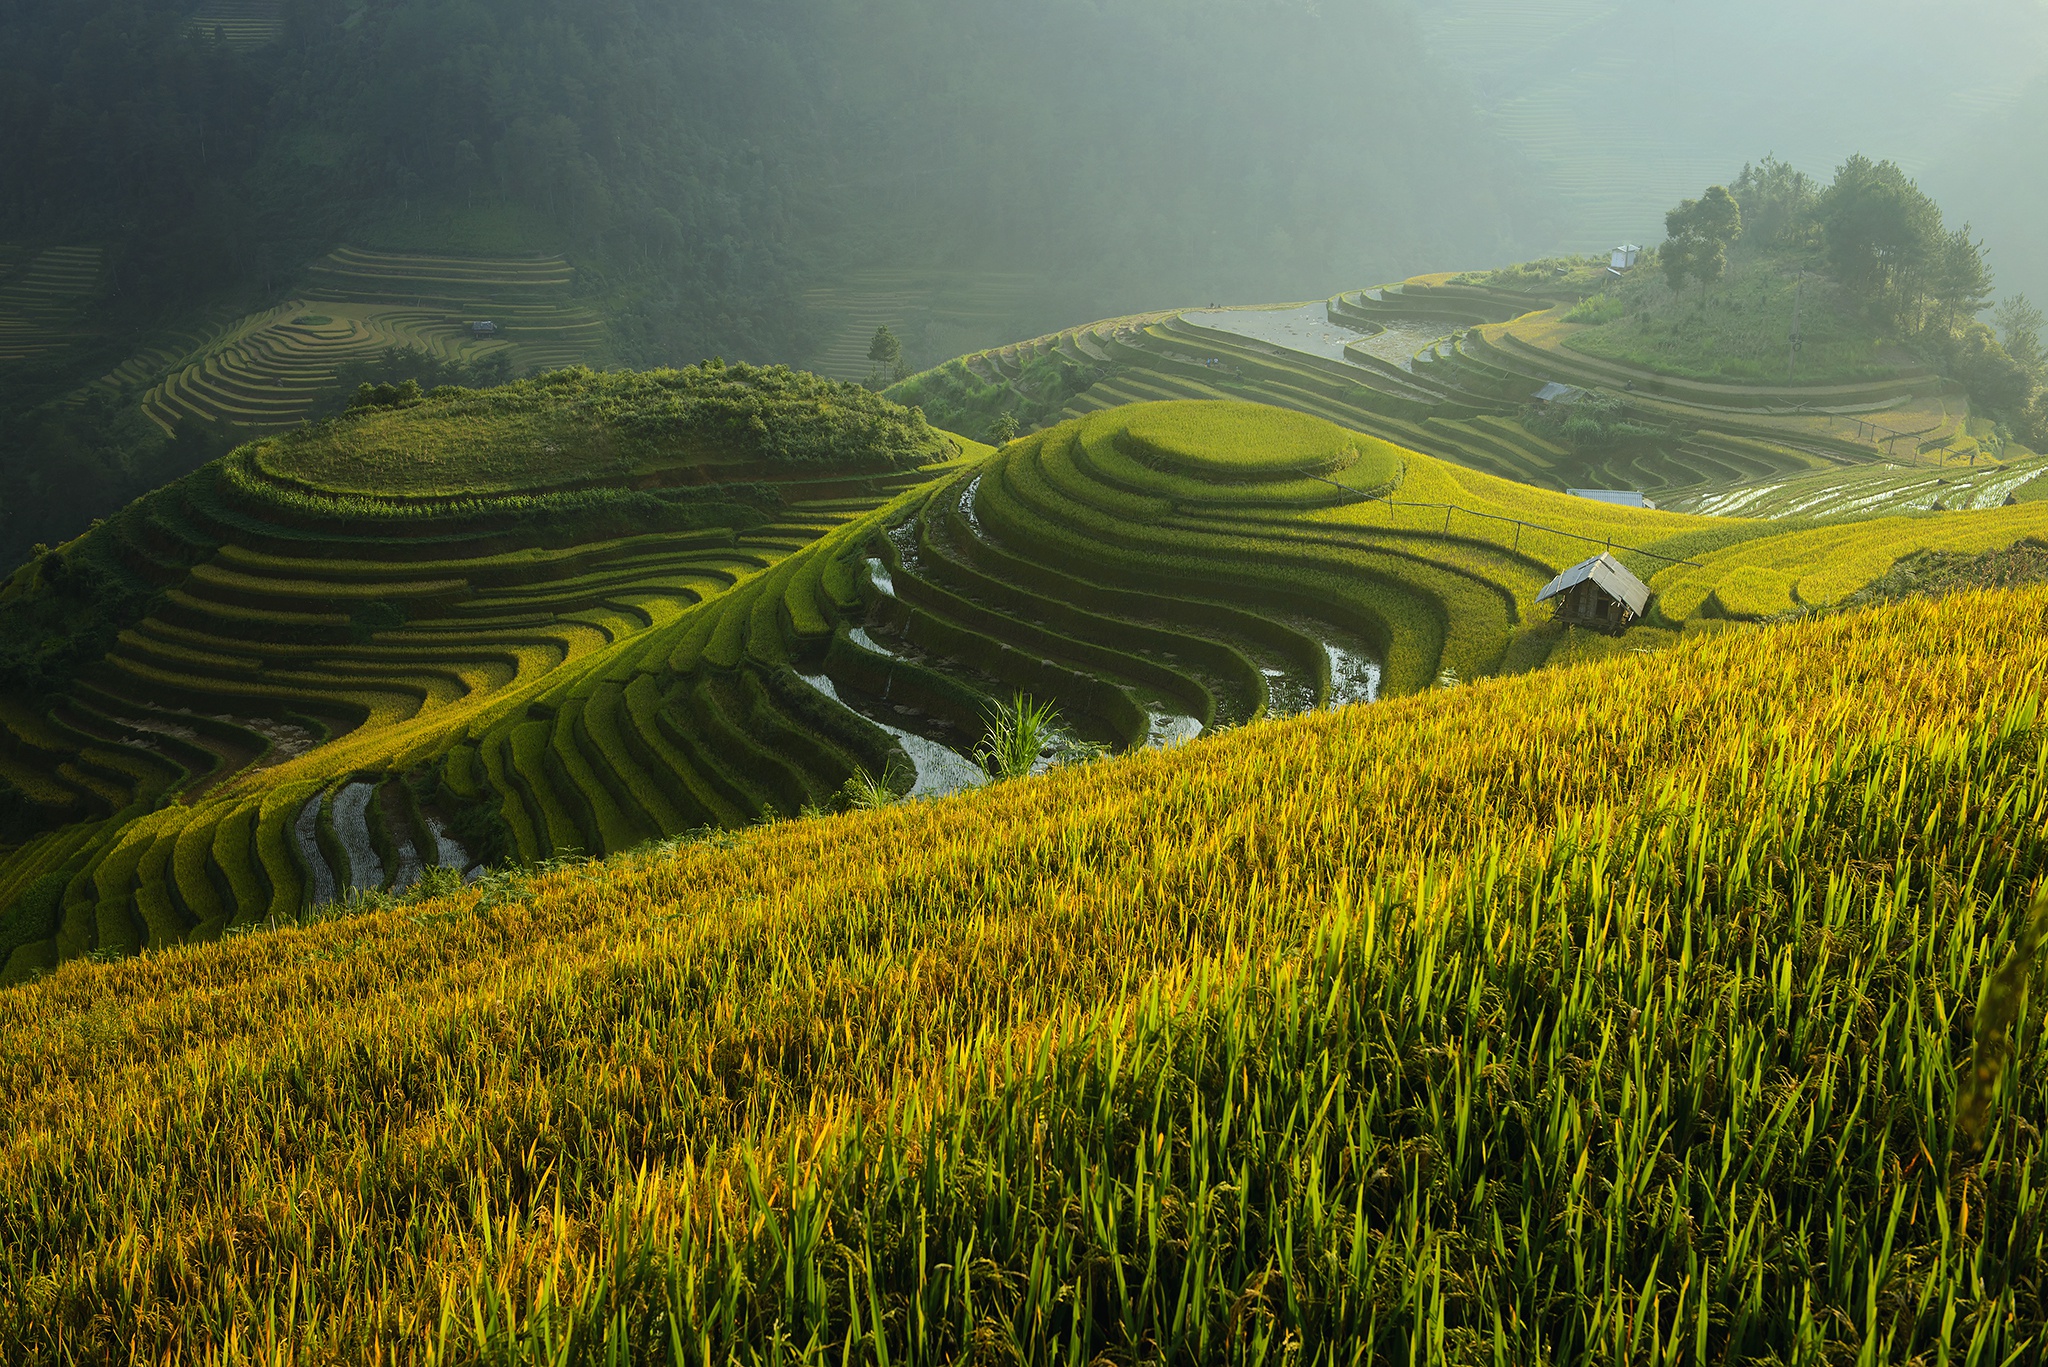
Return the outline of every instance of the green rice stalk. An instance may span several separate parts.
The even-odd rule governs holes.
[[[2041,949],[2048,944],[2048,885],[2036,894],[2022,929],[2011,951],[1988,981],[1976,1017],[1966,1079],[1957,1109],[1957,1128],[1974,1143],[1980,1143],[1990,1119],[1999,1082],[2012,1053],[2012,1027],[2022,1018]]]
[[[1028,775],[1052,738],[1052,731],[1058,722],[1058,712],[1051,703],[1036,704],[1025,694],[1019,691],[1008,705],[996,704],[990,709],[985,737],[973,756],[993,778],[1008,779]]]

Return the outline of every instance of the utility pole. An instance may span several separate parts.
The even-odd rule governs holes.
[[[1789,340],[1789,376],[1796,379],[1797,358],[1802,345],[1800,330],[1801,307],[1803,292],[1803,268],[1797,276],[1795,286],[1795,308]]]

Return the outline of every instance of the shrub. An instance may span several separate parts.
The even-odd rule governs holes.
[[[1595,295],[1579,303],[1566,314],[1563,321],[1568,323],[1597,324],[1609,322],[1621,317],[1628,307],[1622,299],[1604,292]]]

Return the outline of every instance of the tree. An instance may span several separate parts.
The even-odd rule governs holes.
[[[2017,362],[2036,375],[2041,373],[2048,358],[2043,351],[2041,331],[2048,318],[2022,294],[2015,294],[1998,305],[1993,317],[2002,336],[2006,352]]]
[[[1930,285],[1931,293],[1946,309],[1946,331],[1952,334],[1961,319],[1973,318],[1989,305],[1993,282],[1981,241],[1972,241],[1970,224],[1942,239]]]
[[[1904,322],[1916,300],[1924,294],[1945,244],[1940,209],[1893,162],[1874,163],[1859,154],[1845,162],[1821,202],[1820,215],[1824,244],[1834,277]]]
[[[1018,432],[1018,425],[1014,415],[1007,413],[1001,413],[987,427],[985,437],[988,443],[1000,447],[1016,439]]]
[[[878,327],[871,341],[867,354],[883,384],[892,383],[901,377],[902,349],[900,342],[884,324]]]
[[[2018,417],[2024,413],[2035,388],[2033,376],[2005,351],[1987,326],[1971,322],[1953,345],[1954,351],[1949,367],[1950,372],[1968,391],[1974,409],[2004,418]]]
[[[1811,233],[1820,195],[1819,187],[1810,177],[1775,157],[1766,157],[1760,164],[1747,165],[1730,188],[1742,211],[1744,236],[1769,246],[1788,246],[1802,241]]]
[[[1697,200],[1687,200],[1666,215],[1667,239],[1658,256],[1673,290],[1681,289],[1687,278],[1700,282],[1702,288],[1720,279],[1725,271],[1728,247],[1743,233],[1742,208],[1725,186],[1712,186]]]

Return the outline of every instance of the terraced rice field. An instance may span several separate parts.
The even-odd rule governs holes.
[[[205,41],[213,41],[233,49],[246,51],[257,49],[277,40],[282,35],[283,25],[278,0],[206,0],[185,25],[188,34]]]
[[[70,246],[27,251],[16,248],[0,254],[0,363],[23,360],[74,341],[82,333],[82,309],[99,293],[103,261],[100,247]]]
[[[990,451],[940,437],[862,389],[776,372],[706,370],[688,383],[804,396],[838,431],[864,405],[905,443],[878,468],[741,467],[685,442],[683,463],[626,459],[613,495],[578,488],[547,430],[494,438],[451,399],[250,447],[97,529],[91,543],[161,592],[54,708],[0,705],[0,774],[29,798],[76,820],[0,860],[0,910],[41,886],[48,928],[10,947],[12,978],[93,950],[132,950],[297,915],[324,898],[408,884],[432,868],[618,852],[661,837],[832,807],[853,782],[936,796],[978,783],[976,754],[995,709],[1021,694],[1058,711],[1036,768],[1068,755],[1165,747],[1237,725],[1624,650],[1656,649],[1694,631],[1836,603],[1917,551],[1995,549],[2048,534],[2048,504],[1846,521],[1722,519],[1593,503],[1469,467],[1563,458],[1491,414],[1425,418],[1411,429],[1475,454],[1459,465],[1293,408],[1238,403],[1119,403]],[[1656,591],[1648,616],[1620,639],[1561,629],[1534,599],[1559,570],[1610,549]],[[438,458],[410,482],[364,477],[355,426],[379,452],[479,438],[472,494]],[[722,526],[653,529],[648,480],[711,500],[754,499]],[[627,391],[631,377],[564,377],[516,392],[564,395],[562,413],[604,413],[603,441],[637,429],[589,386]],[[1090,333],[1106,351],[1127,333],[1189,346],[1223,336],[1168,317]],[[633,400],[669,413],[659,383]]]
[[[1863,465],[1926,466],[1933,480],[1995,460],[1961,391],[1921,369],[1851,384],[1769,385],[1693,381],[1582,354],[1564,346],[1575,328],[1560,319],[1592,278],[1567,277],[1547,296],[1439,275],[1333,297],[1320,305],[1179,312],[1113,320],[959,358],[890,391],[961,430],[980,430],[1000,411],[1029,415],[1040,424],[1132,403],[1174,398],[1243,398],[1297,409],[1432,455],[1541,488],[1630,488],[1699,511],[1723,496],[1793,483],[1802,489],[1835,471],[1847,482],[1841,502],[1848,505]],[[1527,423],[1551,395],[1566,406],[1588,392],[1618,399],[1639,436],[1576,450],[1536,434]],[[1101,377],[1071,396],[1046,388],[1063,373]]]
[[[333,387],[345,365],[375,360],[389,348],[415,348],[443,358],[477,361],[502,353],[517,373],[536,373],[578,363],[601,363],[605,355],[601,321],[574,298],[574,269],[561,257],[521,260],[447,257],[368,252],[345,247],[309,267],[298,298],[233,324],[176,360],[142,398],[143,412],[167,432],[189,416],[257,432],[291,427],[304,420],[321,393]],[[148,368],[147,358],[138,358],[102,383],[130,382]],[[496,324],[496,333],[478,338],[470,325],[486,321]]]
[[[1733,517],[1867,517],[1885,513],[1954,511],[1997,508],[2048,469],[2048,457],[2030,456],[2006,463],[1942,469],[1919,465],[1902,466],[1880,463],[1845,471],[1818,472],[1807,476],[1707,491],[1663,504],[1672,510]]]
[[[186,1359],[193,1344],[240,1343],[253,1306],[290,1287],[258,1343],[267,1361],[1018,1363],[1158,1362],[2032,1364],[2047,1331],[2048,1197],[2042,1186],[2048,1059],[2033,1043],[2048,813],[2041,719],[2048,593],[2037,589],[1893,607],[1272,725],[964,797],[694,839],[298,929],[125,962],[81,963],[0,998],[0,1355],[40,1362]]]
[[[811,289],[802,296],[823,330],[820,345],[804,362],[804,368],[833,379],[864,381],[875,369],[867,354],[877,327],[887,327],[900,339],[929,353],[948,354],[984,344],[990,335],[1001,335],[1007,322],[1021,313],[1040,281],[1024,274],[872,270],[855,272],[829,286]]]
[[[729,792],[689,767],[693,733],[659,717],[690,702],[657,692],[684,619],[928,477],[848,455],[841,466],[710,465],[683,432],[677,505],[641,488],[612,495],[540,485],[490,496],[374,498],[351,488],[323,492],[317,461],[281,474],[284,458],[254,445],[135,505],[65,551],[157,590],[153,603],[54,704],[0,699],[0,777],[73,824],[0,857],[0,940],[13,929],[16,898],[45,882],[48,921],[0,946],[8,978],[95,949],[130,952],[292,916],[353,890],[403,888],[434,866],[467,873],[482,859],[613,848],[700,825],[737,824],[795,791],[750,775]],[[662,786],[604,809],[605,824],[587,830],[584,785],[620,782],[652,764]],[[775,382],[776,372],[707,371],[698,388]],[[871,395],[823,394],[843,425]],[[6,585],[6,598],[38,591],[40,570],[30,565]],[[615,425],[631,426],[631,405],[615,398],[602,406]],[[690,526],[692,507],[737,518],[737,523]],[[932,455],[955,449],[917,427]],[[655,672],[638,683],[632,669],[644,659]]]

